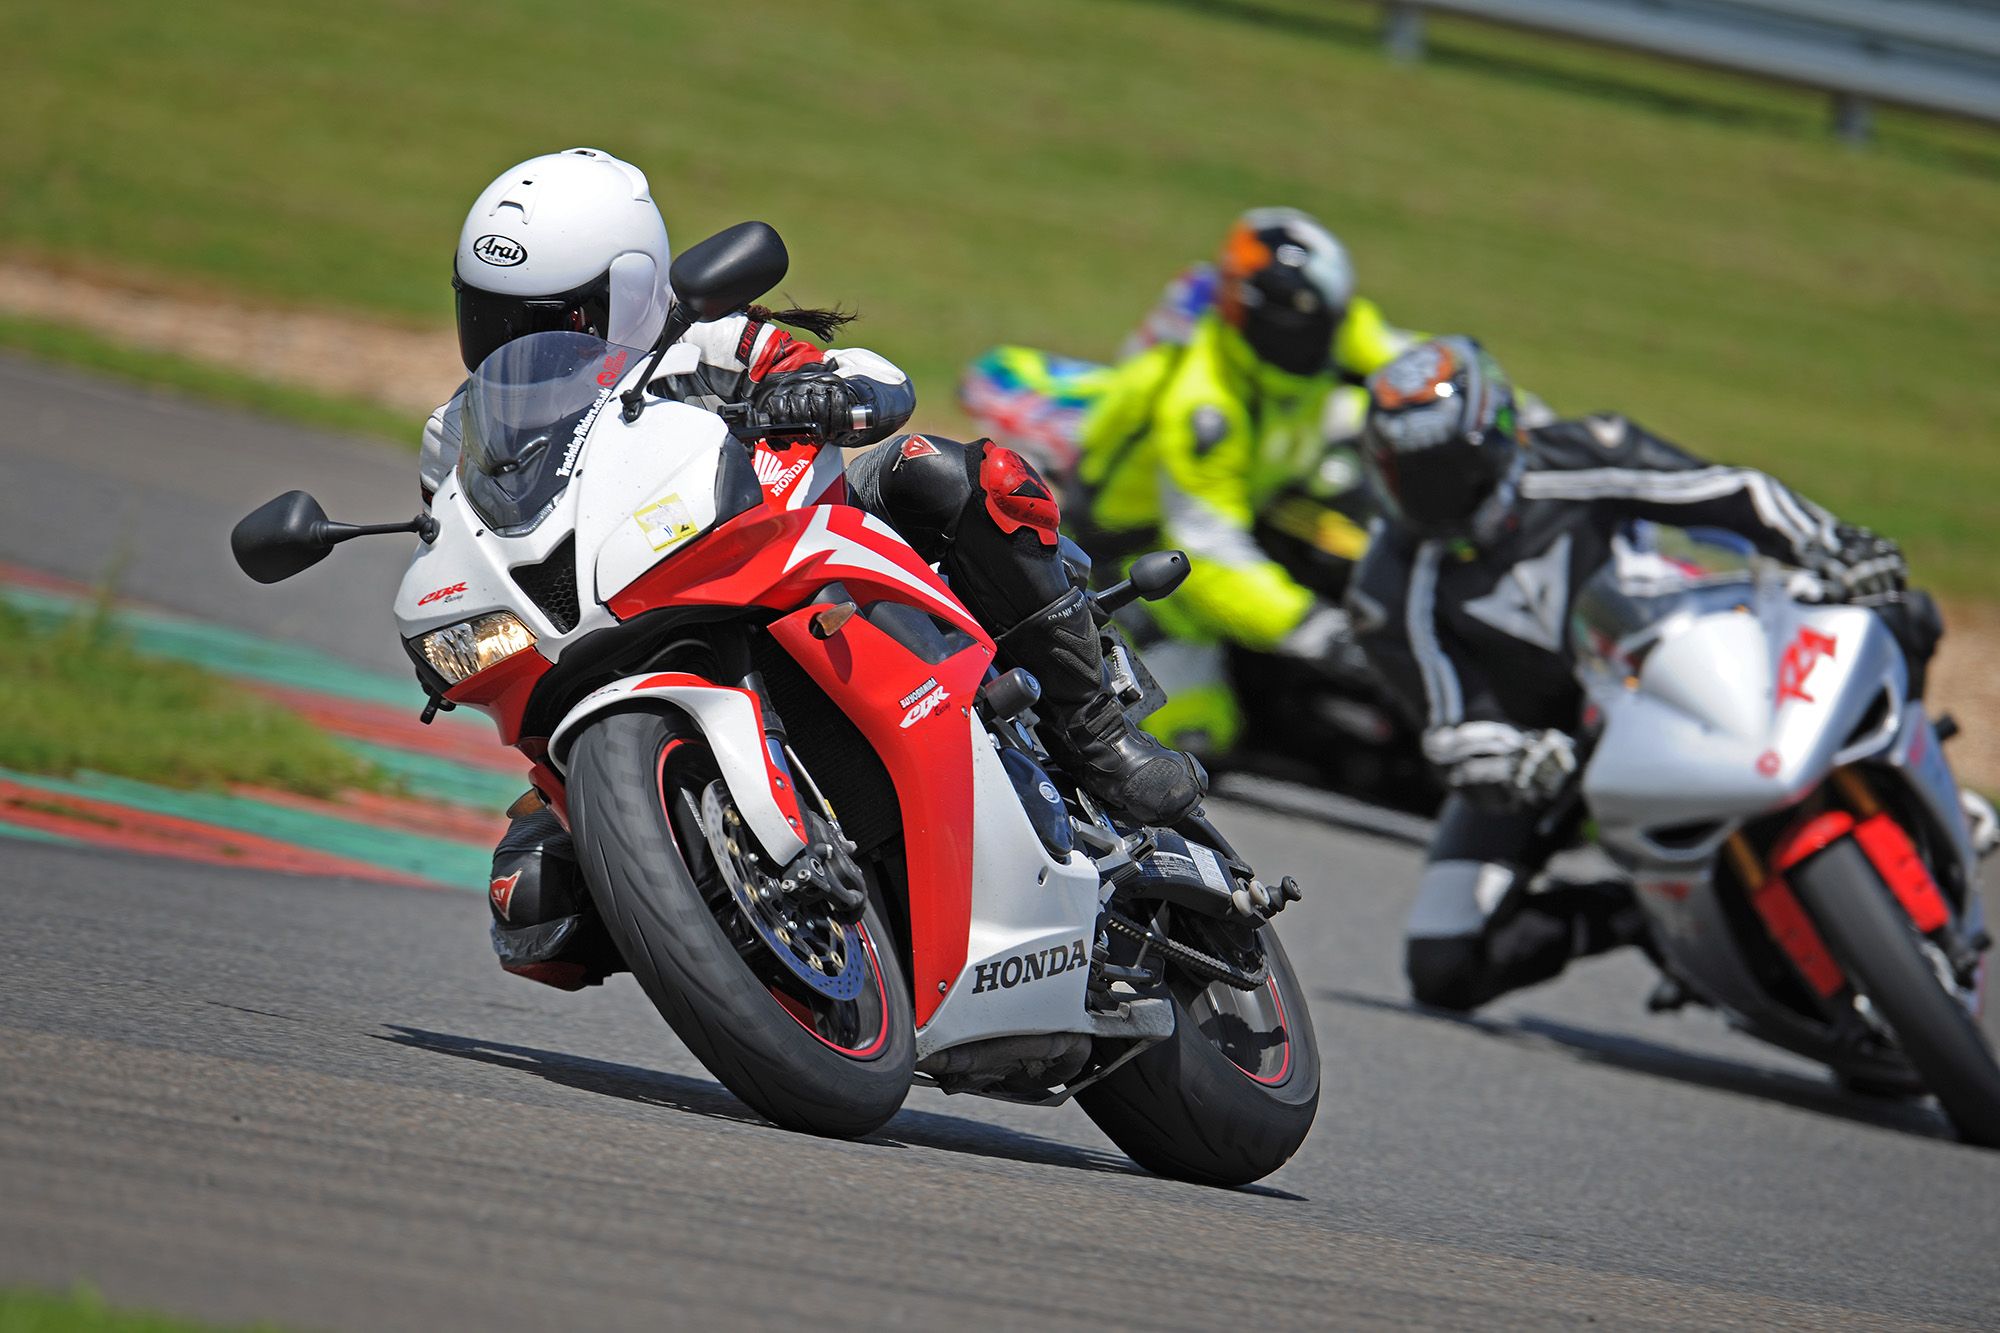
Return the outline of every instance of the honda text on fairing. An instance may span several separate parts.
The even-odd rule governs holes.
[[[705,410],[650,395],[690,324],[732,314],[783,277],[783,245],[763,224],[742,224],[681,255],[671,276],[680,301],[654,349],[619,348],[587,334],[545,331],[508,342],[483,362],[467,389],[465,450],[426,518],[367,529],[332,523],[298,491],[246,517],[232,540],[245,571],[266,582],[289,576],[361,532],[407,530],[422,535],[395,609],[432,707],[479,707],[533,764],[533,784],[573,832],[583,876],[616,952],[687,1046],[733,1093],[780,1125],[826,1135],[865,1135],[892,1117],[915,1077],[948,1090],[1054,1105],[1073,1096],[1120,1146],[1150,1169],[1204,1183],[1243,1184],[1279,1168],[1304,1140],[1318,1103],[1319,1062],[1303,995],[1270,922],[1297,888],[1263,883],[1198,810],[1171,830],[1116,824],[1051,756],[1036,734],[1037,683],[1024,671],[995,672],[993,640],[939,576],[886,524],[841,500],[836,451],[740,404]],[[1187,571],[1179,553],[1156,553],[1094,602],[1101,625],[1125,601],[1168,593]],[[1142,664],[1106,629],[1117,686],[1135,708],[1158,694]]]
[[[2000,1069],[1979,1028],[1987,940],[1975,848],[1941,741],[1948,735],[1910,695],[1905,656],[1879,614],[1866,606],[1803,603],[1790,594],[1809,575],[1786,575],[1715,544],[1664,530],[1673,558],[1627,549],[1581,591],[1572,616],[1581,679],[1595,722],[1578,790],[1606,850],[1632,873],[1668,979],[1653,1005],[1668,1008],[1691,1000],[1715,1006],[1747,1033],[1827,1064],[1850,1088],[1935,1095],[1963,1140],[2000,1147]]]

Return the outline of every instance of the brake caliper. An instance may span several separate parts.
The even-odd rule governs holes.
[[[840,836],[837,831],[827,831],[827,836],[815,839],[782,869],[776,883],[779,894],[808,906],[824,906],[832,917],[843,924],[852,924],[861,920],[866,904],[866,888],[863,873],[851,855],[856,846]]]

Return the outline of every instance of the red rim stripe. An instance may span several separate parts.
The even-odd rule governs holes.
[[[1280,1028],[1285,1032],[1284,1055],[1279,1071],[1269,1078],[1261,1077],[1237,1066],[1250,1080],[1266,1086],[1277,1086],[1284,1082],[1288,1074],[1292,1052],[1292,1046],[1282,998],[1277,988],[1275,974],[1268,979],[1267,984],[1277,1009]]]
[[[877,990],[879,1010],[881,1017],[878,1033],[869,1046],[859,1049],[844,1047],[827,1038],[808,1022],[810,1014],[799,1002],[767,984],[767,988],[783,1010],[811,1036],[839,1054],[857,1060],[871,1058],[883,1048],[888,1038],[889,1014],[879,961],[871,938],[864,925],[857,927]]]

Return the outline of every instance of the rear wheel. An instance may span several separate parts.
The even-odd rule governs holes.
[[[735,1095],[779,1126],[817,1134],[852,1138],[875,1130],[896,1113],[910,1088],[914,1057],[914,1026],[909,994],[878,910],[871,902],[857,925],[845,926],[821,911],[759,896],[777,877],[749,837],[700,735],[652,712],[614,714],[592,723],[577,739],[570,759],[569,794],[579,863],[609,932],[649,998],[701,1063]]]
[[[1864,853],[1850,840],[1843,840],[1812,857],[1789,876],[1794,889],[1844,972],[1895,1036],[1898,1045],[1942,1107],[1964,1142],[2000,1148],[2000,1069],[1975,1020],[1949,986],[1942,956],[1916,929]]]
[[[1177,964],[1169,967],[1167,988],[1175,1008],[1175,1032],[1077,1096],[1079,1104],[1108,1137],[1139,1164],[1162,1175],[1209,1185],[1238,1187],[1277,1171],[1297,1150],[1312,1125],[1319,1099],[1320,1064],[1305,998],[1274,928],[1265,924],[1255,938],[1270,973],[1262,986],[1250,992],[1190,974]]]

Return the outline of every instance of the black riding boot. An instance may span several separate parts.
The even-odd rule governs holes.
[[[1195,758],[1167,747],[1131,723],[1107,683],[1097,626],[1082,591],[1073,589],[1057,601],[996,636],[1005,658],[1033,674],[1042,685],[1042,710],[1053,725],[1044,732],[1052,754],[1079,783],[1111,811],[1143,824],[1171,826],[1200,802],[1207,776]]]
[[[1005,666],[1021,666],[1039,679],[1050,747],[1075,779],[1113,813],[1144,824],[1173,824],[1194,808],[1203,794],[1207,777],[1193,759],[1164,746],[1129,723],[1108,687],[1096,626],[1082,594],[1072,587],[1057,546],[1057,509],[1052,494],[1034,469],[1017,455],[987,440],[968,444],[913,434],[886,442],[851,462],[847,475],[854,500],[895,527],[926,559],[940,563],[958,596],[997,638]]]
[[[598,919],[576,861],[572,839],[553,813],[544,808],[514,816],[494,853],[489,894],[494,948],[504,970],[567,991],[602,982],[607,974],[622,969],[615,950]]]

